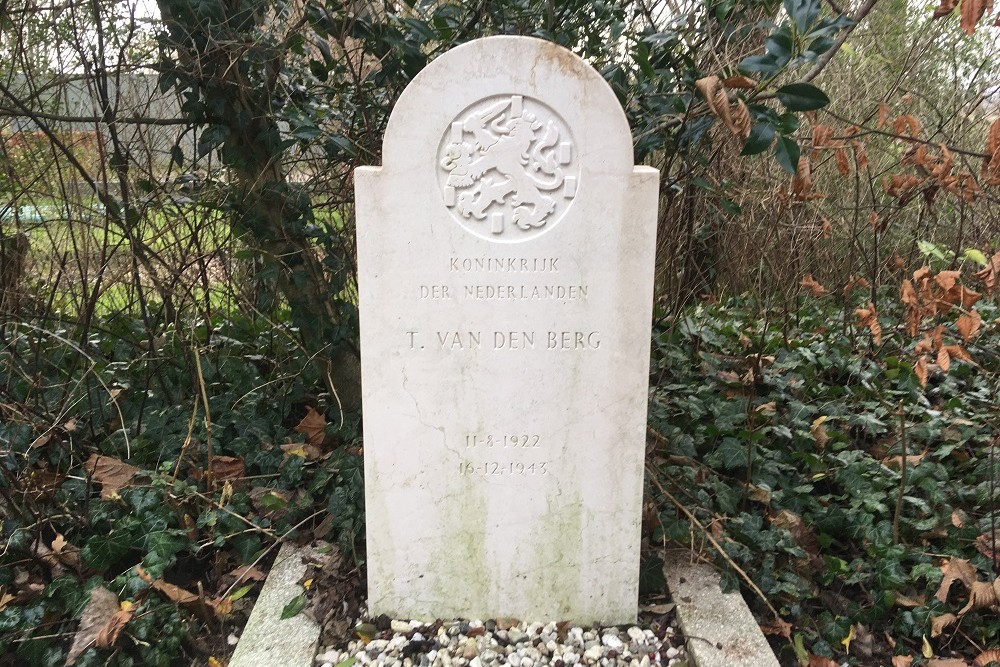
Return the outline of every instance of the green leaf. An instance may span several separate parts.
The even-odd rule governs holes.
[[[285,605],[279,618],[283,620],[294,617],[302,611],[306,604],[306,599],[304,591],[295,597]]]
[[[818,17],[820,12],[820,0],[784,0],[784,5],[788,16],[792,19],[800,33],[805,33]]]
[[[774,154],[775,158],[785,171],[793,175],[797,174],[797,170],[800,154],[800,148],[795,140],[786,136],[779,136],[775,145]]]
[[[88,540],[81,550],[81,557],[85,563],[99,572],[103,572],[119,561],[130,549],[133,541],[126,531],[112,531],[108,536],[96,535]]]
[[[792,38],[787,29],[784,27],[770,34],[765,41],[765,47],[768,53],[776,58],[779,64],[783,65],[787,63],[793,54],[794,44]]]
[[[988,260],[984,253],[974,248],[964,250],[963,257],[972,261],[981,266],[985,266],[988,262]]]
[[[357,660],[357,656],[352,656],[348,658],[337,663],[336,667],[351,667],[355,664]]]
[[[739,70],[746,73],[760,73],[767,77],[772,77],[780,71],[781,66],[773,55],[767,54],[747,57],[739,64]]]
[[[767,122],[759,121],[754,124],[741,152],[741,155],[747,156],[761,153],[769,149],[774,140],[776,132],[774,127]]]
[[[781,87],[776,91],[776,95],[782,104],[791,111],[808,111],[822,108],[830,102],[828,96],[815,86],[808,83],[794,83]]]
[[[231,601],[236,601],[240,599],[246,595],[253,588],[254,584],[248,584],[238,589],[231,594],[228,598]]]

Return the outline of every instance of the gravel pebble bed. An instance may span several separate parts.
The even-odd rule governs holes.
[[[427,624],[417,621],[391,620],[383,630],[370,625],[372,637],[368,642],[360,640],[350,642],[345,651],[326,647],[315,658],[316,667],[336,667],[355,657],[353,665],[379,667],[533,667],[540,664],[558,667],[585,665],[644,667],[688,667],[689,663],[679,632],[669,625],[656,632],[636,626],[595,628],[567,627],[551,623],[507,623],[495,621],[458,621]]]

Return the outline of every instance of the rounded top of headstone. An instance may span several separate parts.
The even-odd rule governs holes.
[[[590,65],[565,48],[533,37],[501,36],[475,40],[455,48],[430,63],[404,91],[390,115],[383,146],[383,169],[405,176],[407,184],[417,191],[437,190],[431,204],[447,211],[453,220],[471,234],[498,244],[527,241],[551,230],[565,218],[581,191],[592,191],[601,180],[631,173],[633,168],[631,132],[621,106],[607,82]]]
[[[519,96],[525,110],[543,124],[550,118],[572,135],[572,158],[579,158],[578,166],[583,172],[630,173],[633,167],[632,137],[624,112],[611,87],[595,69],[568,49],[541,39],[518,36],[494,36],[474,40],[453,48],[427,65],[404,90],[390,115],[383,143],[383,165],[390,169],[420,167],[427,158],[437,163],[443,136],[451,134],[453,123],[464,122],[463,112],[475,111],[491,101],[514,100],[503,113],[509,121]],[[487,128],[497,119],[488,118]]]

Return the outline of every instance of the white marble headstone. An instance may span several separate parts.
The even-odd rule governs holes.
[[[431,63],[404,91],[391,115],[384,140],[383,167],[359,167],[356,178],[366,490],[369,611],[399,618],[496,618],[623,623],[636,615],[658,171],[633,165],[631,136],[624,113],[611,89],[593,68],[564,48],[529,37],[489,37],[457,47]]]

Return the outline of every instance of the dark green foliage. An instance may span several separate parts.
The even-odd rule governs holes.
[[[1000,431],[998,332],[994,325],[967,347],[976,364],[957,363],[947,373],[935,372],[923,388],[911,366],[913,343],[902,329],[886,326],[903,315],[886,303],[880,312],[885,339],[880,347],[870,348],[866,331],[855,329],[852,309],[812,301],[793,313],[770,312],[750,302],[698,307],[655,337],[653,375],[656,387],[650,409],[651,428],[660,436],[650,464],[659,481],[706,525],[713,524],[728,555],[750,576],[814,653],[859,665],[888,664],[890,651],[881,637],[886,632],[899,644],[898,652],[919,656],[922,636],[930,633],[929,616],[958,611],[969,598],[957,585],[947,604],[935,600],[943,557],[969,558],[984,580],[993,579],[993,565],[975,547],[975,539],[999,523],[992,456]],[[841,643],[852,624],[864,624],[876,636],[877,657],[845,656]],[[690,539],[690,523],[665,497],[659,502],[664,536],[684,543]],[[993,614],[967,617],[966,623],[987,633],[1000,628]],[[998,317],[995,304],[976,304],[985,322]],[[905,486],[901,489],[900,459],[904,441],[908,464]],[[730,587],[743,583],[720,556]],[[748,591],[750,603],[763,604]],[[926,601],[915,606],[900,599]]]
[[[61,665],[91,588],[101,585],[136,604],[136,612],[113,651],[88,649],[77,665],[175,665],[190,653],[189,637],[204,631],[203,620],[188,606],[179,606],[150,588],[149,580],[163,579],[195,592],[200,581],[209,599],[220,592],[220,577],[237,565],[253,563],[275,540],[313,530],[329,515],[325,538],[338,541],[346,557],[357,561],[364,534],[362,464],[354,444],[358,437],[358,418],[346,418],[342,427],[333,399],[315,391],[322,384],[291,331],[236,318],[160,336],[153,356],[142,351],[138,324],[122,319],[103,323],[81,349],[68,341],[80,332],[50,332],[27,326],[10,326],[0,352],[0,387],[5,405],[18,410],[0,424],[0,497],[5,511],[0,523],[0,590],[25,592],[25,578],[38,589],[23,602],[7,600],[0,612],[0,653],[14,652],[20,665]],[[210,484],[205,477],[209,435],[200,403],[198,417],[192,420],[192,407],[201,399],[192,347],[197,346],[211,415],[212,456],[240,459],[245,473],[230,482]],[[306,407],[330,408],[323,457],[287,455],[281,444],[304,442],[305,436],[293,430],[306,413]],[[107,498],[81,463],[94,454],[124,460],[140,470],[132,481]],[[78,552],[78,566],[48,562],[36,556],[36,549],[54,548],[57,535]]]

